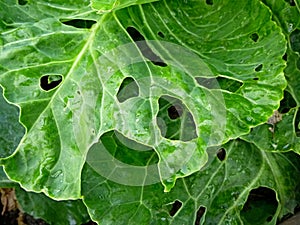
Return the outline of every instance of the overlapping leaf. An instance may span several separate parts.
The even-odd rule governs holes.
[[[282,0],[276,1],[271,1],[265,0],[264,3],[273,11],[273,18],[282,28],[287,40],[288,40],[287,51],[284,57],[287,62],[287,66],[284,71],[288,83],[284,98],[281,103],[277,116],[270,118],[269,124],[265,124],[255,128],[253,132],[243,138],[248,141],[255,143],[261,150],[272,151],[287,151],[294,150],[298,155],[300,150],[299,133],[299,124],[300,120],[299,107],[299,100],[300,92],[299,85],[300,83],[298,78],[300,73],[300,48],[299,44],[300,32],[299,20],[300,16],[299,1],[286,1]]]
[[[164,194],[162,184],[157,184],[141,187],[135,187],[125,186],[112,182],[101,176],[86,163],[83,173],[83,189],[84,201],[93,220],[103,224],[201,224],[244,224],[276,224],[277,219],[288,213],[292,213],[300,198],[299,192],[300,158],[294,153],[270,153],[259,150],[255,145],[239,140],[227,144],[222,148],[226,153],[226,157],[217,157],[217,148],[210,150],[210,161],[204,169],[188,177],[179,180],[172,191]],[[200,214],[205,212],[200,221]],[[255,192],[260,189],[264,191]]]
[[[269,124],[264,124],[254,128],[250,133],[246,135],[241,137],[243,139],[253,143],[260,149],[263,151],[273,151],[286,152],[292,150],[299,154],[300,152],[300,140],[298,130],[294,125],[300,123],[296,119],[297,110],[294,109],[289,112],[284,114],[280,114],[280,120],[276,122],[269,122]]]
[[[251,127],[266,121],[273,111],[277,108],[286,84],[282,72],[284,64],[281,58],[285,50],[285,41],[279,29],[271,19],[271,15],[267,8],[258,1],[245,1],[237,3],[230,1],[217,1],[211,5],[201,1],[191,1],[187,4],[180,1],[163,1],[130,7],[111,13],[98,15],[89,8],[88,2],[54,2],[47,4],[42,1],[17,6],[14,1],[1,1],[1,34],[0,83],[4,88],[5,98],[21,107],[21,120],[27,131],[13,156],[5,161],[5,169],[10,178],[19,182],[27,189],[44,192],[55,198],[80,198],[80,175],[88,150],[105,133],[111,130],[119,131],[127,138],[151,147],[156,151],[160,160],[158,164],[160,174],[167,191],[173,186],[176,178],[188,175],[198,170],[205,164],[207,157],[205,150],[208,145],[216,145],[248,132]],[[168,95],[178,99],[187,107],[194,120],[198,137],[188,141],[172,140],[162,137],[156,118],[159,108],[158,99],[164,95]],[[118,91],[125,77],[132,77],[139,86],[139,95],[120,103],[117,98]],[[242,84],[236,91],[222,87],[204,85],[213,78],[233,81]],[[140,39],[160,41],[138,44],[133,43],[136,36],[132,34],[135,29]],[[50,88],[52,82],[59,82],[58,87]],[[152,55],[157,56],[159,63],[155,62]],[[143,49],[148,49],[148,56]]]
[[[24,134],[24,130],[21,124],[18,122],[19,118],[19,113],[17,107],[12,105],[8,104],[3,97],[3,95],[0,95],[0,122],[1,120],[0,127],[0,157],[3,158],[10,156],[13,152],[14,150],[17,146],[21,139]],[[0,87],[0,92],[1,94],[2,90]]]

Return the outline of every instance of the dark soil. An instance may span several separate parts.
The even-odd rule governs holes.
[[[12,211],[7,211],[2,214],[1,212],[0,217],[0,225],[48,225],[46,222],[41,219],[36,219],[31,216],[27,214],[22,213],[17,209],[16,209]],[[2,213],[3,207],[2,203],[0,209]]]
[[[1,213],[0,218],[0,224],[3,225],[18,225],[18,223],[17,218],[19,217],[19,213],[18,210],[13,210],[15,211],[6,212],[2,215]],[[1,212],[3,206],[1,204]]]

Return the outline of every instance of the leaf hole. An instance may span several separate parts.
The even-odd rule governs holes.
[[[136,44],[139,49],[145,58],[149,59],[154,65],[162,67],[166,67],[168,65],[157,55],[156,55],[148,45],[145,40],[144,36],[136,29],[133,27],[128,27],[126,30],[130,36]]]
[[[180,209],[182,207],[182,203],[180,201],[176,200],[173,204],[171,209],[169,213],[169,215],[173,217]]]
[[[286,113],[290,111],[290,109],[295,108],[297,105],[296,101],[294,99],[291,94],[287,91],[285,89],[284,94],[284,98],[281,100],[279,110],[278,108],[279,113],[284,114],[282,113]]]
[[[45,91],[49,91],[53,89],[54,89],[59,86],[59,85],[62,81],[62,75],[45,75],[40,78],[40,87]]]
[[[298,29],[294,30],[290,35],[290,42],[292,50],[296,52],[300,53],[300,30]]]
[[[284,61],[287,61],[288,56],[287,53],[285,53],[282,58]]]
[[[275,214],[277,210],[278,206],[278,204],[275,191],[269,188],[265,187],[259,187],[251,190],[241,212],[241,217],[245,224],[249,224],[250,220],[252,223],[259,224],[263,224],[267,221],[270,222]],[[252,216],[256,214],[255,218]],[[257,213],[260,212],[262,213]]]
[[[195,225],[200,225],[201,218],[202,218],[205,213],[206,209],[205,207],[201,206],[197,211],[196,216]]]
[[[250,36],[251,39],[255,42],[257,42],[259,38],[259,35],[256,33],[252,33]]]
[[[70,26],[81,29],[90,29],[96,22],[97,21],[91,20],[75,19],[69,20],[61,19],[60,22],[68,26]]]
[[[168,96],[161,96],[158,101],[159,107],[159,111],[157,115],[157,124],[161,132],[162,136],[171,140],[177,140],[188,141],[197,138],[196,126],[192,115],[186,106],[179,99]]]
[[[289,5],[293,7],[293,6],[297,6],[296,5],[294,0],[284,0],[289,3]]]
[[[169,107],[168,110],[168,114],[170,118],[170,119],[174,120],[180,117],[182,114],[183,109],[182,108],[180,105],[173,105]]]
[[[217,152],[217,157],[220,161],[224,161],[226,157],[226,150],[224,148],[220,148]]]
[[[126,164],[136,166],[144,166],[156,164],[158,161],[158,157],[155,151],[151,148],[147,146],[128,138],[121,133],[115,130],[113,130],[105,133],[101,136],[99,142],[101,142],[104,147],[111,155],[115,159]],[[119,170],[122,170],[122,167],[120,167]]]
[[[269,216],[266,220],[267,222],[271,222],[273,218],[273,216]]]
[[[196,77],[196,80],[198,84],[209,89],[219,89],[226,90],[233,93],[237,91],[243,84],[242,82],[232,79],[225,77],[217,76],[219,77],[214,78],[210,78]]]
[[[213,5],[213,0],[206,0],[206,4],[209,5]]]
[[[145,41],[145,39],[143,35],[136,29],[133,27],[127,27],[126,31],[127,31],[130,36],[133,40],[135,42],[141,41]]]
[[[128,186],[138,186],[147,185],[154,181],[159,181],[159,177],[157,165],[159,159],[155,151],[151,147],[144,145],[126,137],[125,135],[115,130],[111,130],[101,135],[100,139],[90,147],[87,154],[86,161],[93,170],[104,178],[116,183]],[[106,192],[95,197],[101,198],[99,199],[109,198],[110,194]]]
[[[28,0],[18,0],[18,4],[20,5],[24,5],[28,4]]]
[[[139,96],[139,88],[137,83],[134,79],[130,77],[126,77],[123,81],[118,91],[117,96],[118,101],[122,103],[123,102],[131,98]]]
[[[256,81],[260,79],[258,77],[254,77],[253,80]]]
[[[259,64],[255,69],[256,72],[260,72],[262,70],[263,66],[262,64]]]
[[[159,32],[157,33],[159,37],[164,38],[165,38],[165,35],[161,32]]]

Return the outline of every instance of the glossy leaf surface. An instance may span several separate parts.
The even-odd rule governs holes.
[[[19,111],[17,107],[8,103],[3,97],[4,96],[0,95],[0,122],[1,120],[0,127],[0,158],[4,158],[10,156],[16,148],[21,139],[24,134],[24,129],[20,123],[18,122],[19,118]],[[0,92],[2,92],[2,90],[0,87]]]
[[[283,58],[287,61],[287,65],[284,71],[285,76],[287,80],[287,86],[284,98],[281,102],[281,105],[279,109],[279,120],[274,122],[271,116],[271,123],[254,128],[255,132],[251,133],[245,137],[245,139],[254,143],[262,150],[273,151],[288,151],[292,150],[299,154],[300,153],[299,130],[300,115],[299,110],[300,103],[299,99],[300,93],[300,83],[299,79],[300,69],[300,47],[299,43],[300,25],[300,9],[299,7],[300,3],[298,0],[288,1],[281,0],[275,1],[264,0],[263,2],[273,11],[273,18],[282,29],[288,41],[286,54]]]
[[[206,146],[215,145],[249,132],[249,128],[267,120],[277,106],[286,84],[282,72],[284,64],[281,58],[285,50],[285,41],[279,29],[271,19],[271,15],[267,8],[257,1],[242,1],[239,8],[231,1],[217,1],[212,5],[197,1],[192,1],[187,4],[177,1],[163,1],[124,8],[115,12],[99,15],[89,7],[88,1],[62,2],[56,1],[48,5],[41,1],[18,5],[14,2],[1,1],[1,52],[0,83],[4,88],[4,94],[7,99],[21,107],[21,120],[27,131],[13,156],[5,161],[5,170],[10,178],[19,182],[28,190],[42,191],[53,197],[61,199],[80,197],[80,174],[89,148],[106,132],[113,129],[118,131],[131,140],[148,145],[156,151],[160,160],[158,164],[160,176],[166,190],[171,190],[177,178],[186,176],[200,169],[207,161]],[[163,137],[156,121],[158,110],[158,99],[163,95],[169,95],[182,101],[193,117],[198,137],[188,141],[169,140]],[[139,86],[140,95],[120,104],[117,99],[118,90],[125,77],[133,77]],[[220,77],[237,80],[244,85],[233,92],[215,86],[208,88],[197,82],[197,77],[208,79]],[[155,40],[150,43],[132,41]],[[123,5],[134,3],[130,0]]]
[[[300,157],[294,153],[269,153],[260,150],[252,144],[240,140],[231,142],[222,147],[226,152],[226,158],[222,161],[216,155],[218,148],[209,149],[209,162],[204,169],[188,177],[178,180],[175,187],[168,193],[163,193],[163,187],[159,184],[141,187],[135,187],[125,186],[112,182],[101,176],[88,165],[85,166],[83,174],[83,189],[84,201],[93,220],[105,224],[194,224],[197,219],[197,212],[201,207],[205,207],[205,213],[200,220],[204,224],[276,224],[276,219],[288,213],[292,213],[300,199],[299,191]],[[175,201],[181,202],[182,206],[171,216]],[[266,194],[274,191],[276,195]],[[259,193],[260,198],[254,197]],[[260,193],[258,188],[263,189]]]
[[[300,133],[299,90],[300,53],[299,0],[293,1],[252,1],[203,0],[181,1],[122,0],[118,1],[85,0],[65,1],[56,0],[46,1],[0,1],[0,84],[4,91],[4,98],[0,99],[0,151],[1,161],[9,178],[17,182],[28,191],[43,192],[56,200],[79,199],[59,202],[49,199],[42,194],[17,191],[19,201],[29,213],[55,224],[52,207],[59,209],[63,212],[57,219],[63,224],[84,222],[89,218],[80,200],[82,196],[91,217],[100,224],[274,224],[285,215],[293,212],[299,201],[299,153],[299,139]],[[0,181],[1,185],[16,184],[6,178]],[[45,207],[35,208],[41,202],[45,202]],[[71,215],[63,218],[62,214]]]

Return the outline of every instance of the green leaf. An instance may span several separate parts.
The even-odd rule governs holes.
[[[284,152],[293,150],[300,155],[300,142],[299,133],[296,133],[296,129],[294,124],[296,123],[296,115],[299,109],[291,109],[288,113],[284,114],[277,113],[278,117],[279,117],[278,121],[272,122],[270,119],[268,124],[264,124],[254,128],[250,133],[246,135],[241,137],[242,139],[255,144],[257,147],[263,151],[275,151]]]
[[[299,58],[300,50],[299,44],[300,20],[300,11],[299,7],[300,3],[299,1],[292,1],[295,5],[283,0],[274,1],[264,0],[263,2],[268,6],[269,6],[273,13],[274,20],[280,25],[288,41],[288,46],[286,54],[287,66],[284,71],[288,82],[288,89],[291,94],[296,101],[299,107],[299,97],[300,92],[299,85],[298,76],[300,69],[300,56]]]
[[[159,0],[92,0],[91,3],[93,4],[91,4],[93,8],[100,11],[101,12],[105,12],[123,8],[133,5],[136,5],[148,3],[157,1]]]
[[[238,139],[227,144],[222,148],[226,153],[224,159],[220,160],[216,153],[218,148],[209,149],[210,158],[209,163],[200,171],[188,177],[178,180],[176,186],[168,193],[163,193],[163,188],[160,184],[156,184],[140,187],[131,187],[112,182],[101,176],[87,164],[84,168],[82,179],[82,188],[84,199],[92,219],[102,224],[194,224],[198,214],[205,206],[205,213],[201,219],[201,224],[276,224],[277,219],[288,213],[292,213],[300,200],[299,191],[300,160],[299,156],[292,152],[286,153],[272,153],[261,151],[253,145]],[[183,203],[176,213],[175,201]]]
[[[268,0],[262,0],[263,3],[269,7],[272,11],[273,18],[278,24],[282,29],[284,33],[288,35],[296,29],[299,24],[299,1],[297,0],[290,0],[292,1],[286,0],[280,0],[276,1]],[[298,6],[295,5],[297,4]]]
[[[10,156],[16,148],[21,139],[24,134],[24,129],[20,123],[18,122],[19,118],[19,109],[15,106],[10,104],[4,99],[2,93],[0,96],[0,152],[0,158],[4,158]],[[2,88],[0,86],[0,93],[2,92]]]
[[[283,1],[285,0],[274,1],[264,0],[263,2],[272,10],[274,19],[281,27],[288,41],[287,50],[285,55],[285,59],[287,62],[287,66],[284,71],[288,83],[285,96],[281,103],[279,110],[282,113],[280,121],[273,123],[265,124],[255,128],[250,134],[241,138],[254,143],[262,150],[271,151],[287,151],[292,150],[299,154],[299,131],[298,124],[300,121],[300,114],[298,113],[300,104],[300,86],[299,79],[298,79],[300,71],[300,49],[299,45],[300,23],[300,11],[299,7],[300,3],[299,1]]]
[[[12,188],[18,186],[18,184],[8,179],[8,178],[5,173],[3,169],[3,166],[1,166],[0,169],[0,187],[3,188]]]
[[[177,178],[187,176],[201,169],[207,161],[206,146],[219,145],[248,132],[250,128],[266,121],[278,106],[286,84],[283,74],[284,63],[282,59],[286,43],[280,29],[271,19],[270,11],[259,1],[243,1],[238,3],[230,1],[216,1],[212,5],[202,1],[164,1],[128,7],[123,9],[100,15],[90,7],[89,2],[78,1],[61,3],[57,1],[50,4],[40,1],[19,5],[12,1],[0,1],[1,27],[0,84],[4,87],[4,97],[21,108],[21,121],[26,128],[26,133],[13,155],[4,162],[5,170],[10,179],[18,182],[28,190],[41,191],[57,199],[72,199],[81,197],[80,176],[88,151],[104,151],[102,144],[98,142],[105,133],[114,130],[124,136],[128,142],[140,143],[154,150],[159,158],[157,173],[167,192],[173,187]],[[169,96],[181,102],[194,121],[197,138],[185,141],[171,134],[166,137],[162,135],[162,126],[158,126],[157,117],[160,109],[159,100],[162,96]],[[123,102],[119,102],[118,93],[124,79],[130,77],[134,79],[139,89],[139,95],[130,98]],[[213,85],[209,88],[200,82],[199,77],[204,79],[235,80],[239,83],[232,90],[224,85]],[[191,122],[189,128],[194,129]]]

